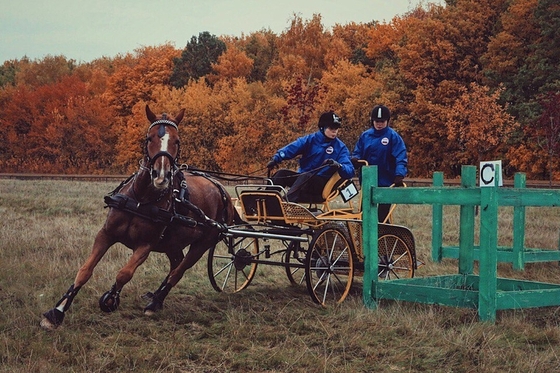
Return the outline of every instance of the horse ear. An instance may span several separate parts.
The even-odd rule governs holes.
[[[184,107],[177,115],[175,118],[175,123],[176,121],[177,125],[181,122],[184,116],[185,111]]]
[[[156,115],[151,111],[147,103],[146,106],[146,113],[147,117],[150,122],[151,123],[155,122],[157,119]]]

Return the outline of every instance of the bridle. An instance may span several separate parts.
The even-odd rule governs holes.
[[[174,158],[168,151],[160,151],[151,157],[148,152],[148,142],[146,139],[145,148],[145,153],[147,164],[149,167],[152,174],[153,170],[153,166],[155,162],[158,158],[163,156],[168,158],[171,162],[173,171],[177,168],[177,163],[180,153],[180,146],[178,149],[177,154]],[[165,126],[170,126],[177,130],[178,130],[177,124],[170,120],[165,119],[166,115],[164,113],[164,119],[157,120],[150,125],[148,129],[148,133],[155,125],[161,125],[158,131],[158,135],[161,139],[165,134]]]

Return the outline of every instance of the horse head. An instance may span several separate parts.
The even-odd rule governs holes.
[[[150,122],[146,137],[145,150],[146,161],[145,164],[150,170],[151,180],[152,184],[156,189],[161,190],[168,188],[172,179],[172,175],[177,166],[177,161],[180,150],[180,140],[178,132],[178,125],[183,118],[185,109],[182,109],[175,118],[169,118],[165,113],[158,117],[150,109],[146,104],[146,111],[147,117]]]

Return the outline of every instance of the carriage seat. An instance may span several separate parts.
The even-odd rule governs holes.
[[[244,218],[246,221],[255,221],[264,223],[287,224],[294,224],[313,221],[317,219],[312,212],[303,206],[296,203],[286,202],[281,193],[275,190],[260,190],[256,191],[250,190],[244,190],[239,195],[239,199]]]

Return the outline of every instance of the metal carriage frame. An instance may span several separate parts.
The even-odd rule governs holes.
[[[236,187],[236,206],[246,224],[230,227],[224,232],[220,241],[208,254],[208,274],[212,285],[216,291],[234,293],[247,288],[255,276],[259,265],[267,265],[284,267],[289,282],[294,285],[305,285],[313,301],[324,306],[340,303],[349,295],[355,275],[362,275],[364,268],[364,256],[362,248],[362,236],[363,228],[359,206],[354,206],[352,200],[344,198],[341,205],[341,194],[351,181],[341,183],[335,175],[328,183],[323,194],[325,201],[321,204],[307,205],[286,201],[286,191],[281,187],[270,185],[240,185]],[[402,278],[412,278],[418,265],[413,234],[407,227],[387,223],[378,223],[378,279],[387,280]]]

